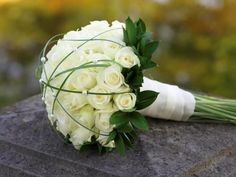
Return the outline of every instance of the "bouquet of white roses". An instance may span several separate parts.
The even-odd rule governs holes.
[[[153,53],[158,46],[158,42],[151,40],[151,33],[147,32],[144,22],[140,19],[134,23],[129,17],[124,24],[114,20],[111,25],[106,21],[95,21],[84,27],[78,30],[54,36],[46,44],[40,55],[41,63],[37,70],[40,80],[43,95],[42,99],[45,103],[49,119],[51,123],[65,138],[66,142],[72,143],[76,149],[82,150],[91,146],[96,146],[100,152],[109,150],[116,148],[120,154],[123,154],[126,146],[131,147],[135,140],[136,129],[147,130],[148,126],[144,115],[161,118],[180,121],[203,120],[220,120],[235,123],[236,119],[235,101],[212,98],[204,96],[195,96],[177,87],[151,80],[143,76],[143,70],[157,66],[151,59]],[[54,46],[48,51],[48,47],[52,45]]]

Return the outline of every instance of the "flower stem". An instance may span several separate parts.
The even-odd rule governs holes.
[[[200,122],[206,122],[231,123],[236,124],[236,100],[220,98],[207,96],[199,95],[194,95],[195,97],[196,102],[194,114],[189,118],[189,121]]]

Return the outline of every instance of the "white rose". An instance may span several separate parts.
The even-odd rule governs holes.
[[[74,48],[72,46],[65,42],[61,40],[58,40],[57,45],[54,45],[48,53],[47,55],[48,61],[48,62],[53,61],[57,61],[58,63],[64,58],[71,52],[72,52]]]
[[[74,93],[61,92],[58,97],[60,101],[65,108],[70,111],[77,111],[81,108],[88,103],[87,98],[87,96],[82,94]]]
[[[125,28],[125,24],[124,23],[120,23],[120,22],[116,20],[117,21],[113,21],[111,27],[111,29],[115,29],[110,31],[111,36],[120,40],[123,41],[123,29],[121,28]]]
[[[92,94],[88,94],[87,98],[90,105],[97,109],[108,109],[112,107],[112,103],[110,102],[111,100],[111,95],[102,95]],[[90,90],[90,92],[97,93],[110,93],[107,90],[98,86],[96,86],[96,87]]]
[[[74,48],[75,48],[82,44],[83,42],[84,41],[80,41],[81,37],[81,35],[79,31],[71,31],[67,32],[64,36],[62,40],[63,41],[68,44],[72,46]]]
[[[104,87],[106,89],[111,91],[115,91],[122,86],[124,82],[124,78],[121,72],[121,68],[117,65],[112,65],[112,66],[105,68],[102,72],[101,71],[97,77],[97,82],[100,87]]]
[[[95,62],[95,63],[100,60],[111,60],[107,55],[98,53],[92,53],[88,55],[87,56],[88,60],[91,61]],[[93,69],[92,67],[91,69]]]
[[[81,50],[84,50],[86,54],[100,53],[101,54],[103,53],[103,49],[101,43],[101,41],[95,40],[97,41],[90,40],[92,41],[89,41],[83,44],[83,46],[81,46]]]
[[[73,89],[82,91],[91,89],[92,88],[96,85],[96,73],[92,72],[87,69],[80,69],[82,70],[75,71],[72,75],[68,80],[66,83],[66,85],[69,89]]]
[[[125,27],[125,24],[120,22],[116,20],[114,21],[113,21],[111,26],[112,30],[114,28],[121,28]]]
[[[58,87],[59,88],[62,84],[66,77],[66,75],[63,75],[63,74],[56,77],[52,77],[52,81],[51,79],[49,83],[47,82],[49,81],[48,80],[52,73],[50,72],[52,72],[52,68],[48,65],[46,65],[44,66],[46,71],[43,71],[41,75],[41,81],[42,81],[47,84],[47,83],[50,85],[56,87]],[[53,90],[55,94],[56,92],[57,94],[58,90],[51,88],[48,86],[47,88],[47,92],[49,91],[50,93],[52,89]],[[49,94],[52,95],[52,93]],[[44,86],[46,87],[45,84]],[[60,93],[62,93],[61,91]]]
[[[65,41],[59,40],[56,46],[55,44],[50,51],[48,53],[46,57],[48,59],[46,63],[44,65],[48,77],[49,77],[57,66],[59,66],[54,74],[54,76],[57,74],[66,70],[82,64],[81,60],[79,60],[80,56],[79,50],[75,50],[76,48],[72,45]],[[60,62],[63,60],[63,61],[61,64]],[[67,73],[63,75],[64,77]]]
[[[57,130],[59,131],[65,136],[71,132],[71,127],[70,120],[66,119],[68,118],[63,117],[59,117],[57,120]]]
[[[133,108],[134,108],[136,101],[136,95],[133,93],[125,93],[123,94],[119,94],[114,96],[114,101],[119,110],[129,110]]]
[[[57,121],[56,123],[57,127],[57,130],[61,132],[65,137],[66,135],[71,133],[71,129],[72,129],[73,124],[72,120],[73,121],[63,110],[59,109],[58,109],[54,111],[54,113],[53,117],[55,117]]]
[[[62,40],[63,42],[68,44],[72,46],[74,49],[78,48],[78,50],[87,50],[87,53],[92,51],[95,52],[102,52],[101,47],[101,45],[99,45],[100,41],[96,41],[92,40],[89,41],[89,39],[93,38],[93,37],[98,34],[94,31],[71,31],[64,35],[64,36]]]
[[[70,31],[66,33],[63,37],[63,39],[74,40],[81,39],[79,31]]]
[[[113,125],[110,124],[110,119],[111,115],[116,111],[114,111],[111,109],[107,110],[103,110],[97,111],[95,113],[95,127],[104,132],[108,133],[112,131],[113,129]]]
[[[94,126],[95,121],[94,114],[94,109],[89,105],[87,105],[83,107],[78,111],[74,112],[73,111],[72,115],[79,123],[86,127],[90,129]],[[74,120],[75,127],[78,128],[76,127],[81,126],[76,122]]]
[[[136,65],[139,65],[140,67],[140,63],[139,59],[134,53],[131,47],[124,47],[122,48],[117,52],[115,57],[115,61],[122,65],[122,66],[126,68],[130,68]]]
[[[61,40],[58,40],[57,44],[53,46],[47,54],[46,56],[49,62],[50,61],[57,61],[59,63],[61,60],[62,59],[70,52],[71,52],[73,48],[69,45],[65,43],[61,42]]]
[[[46,109],[48,113],[48,117],[51,123],[51,124],[55,124],[53,123],[57,120],[57,116],[53,115],[52,114],[52,110],[53,104],[55,97],[54,98],[53,93],[51,89],[49,88],[48,88],[44,96],[44,102],[46,106]],[[58,113],[57,112],[61,113],[59,115],[63,112],[59,112],[61,111],[61,107],[60,106],[56,101],[54,107],[54,112]],[[53,92],[56,93],[56,91]],[[65,116],[65,115],[66,114],[62,115]]]
[[[93,50],[98,50],[96,49],[91,47],[90,49],[90,47],[86,48],[84,46],[76,50],[73,54],[75,57],[72,57],[76,59],[77,60],[72,62],[74,63],[71,63],[71,67],[66,68],[68,69],[73,67],[77,67],[81,65],[95,60],[96,61],[103,59],[109,59],[109,57],[105,55],[100,53],[97,53]],[[85,69],[88,70],[90,70],[90,68]]]
[[[48,78],[51,75],[54,70],[64,57],[66,57],[73,49],[70,45],[58,42],[58,44],[53,46],[46,56],[47,60],[48,59],[46,63],[45,62],[44,67],[46,71]],[[64,70],[64,65],[69,64],[67,63],[62,63],[58,68],[55,73],[56,74]]]
[[[115,148],[113,147],[115,147],[115,143],[114,140],[109,142],[110,143],[106,144],[108,137],[109,136],[99,135],[97,139],[97,141],[105,147]],[[100,131],[101,134],[105,134],[107,132]]]
[[[87,129],[82,127],[79,127],[71,133],[71,135],[70,140],[75,147],[77,149],[78,149],[86,142],[91,142],[91,138],[94,134],[94,133]]]
[[[80,49],[79,51],[79,55],[78,59],[79,59],[81,64],[83,64],[89,62],[93,62],[95,63],[90,63],[91,66],[91,64],[93,65],[97,63],[98,64],[103,64],[105,63],[99,60],[111,60],[107,55],[99,53],[93,53],[95,52],[89,49],[89,51],[88,51],[85,49]],[[86,68],[87,71],[94,72],[95,74],[99,72],[105,68],[101,67],[93,67],[95,66],[87,68]],[[85,69],[81,69],[84,70],[85,70]],[[99,61],[101,62],[98,62]]]
[[[81,31],[94,31],[98,33],[98,34],[102,32],[106,31],[110,29],[109,24],[107,21],[103,20],[104,21],[94,21],[90,22],[90,24],[81,28]]]
[[[132,90],[130,89],[128,84],[124,83],[121,87],[117,89],[116,93],[125,92],[129,92]]]
[[[103,52],[112,59],[116,58],[115,57],[115,54],[120,50],[122,46],[125,46],[125,44],[122,40],[110,37],[110,38],[107,39],[111,40],[115,42],[108,41],[104,41],[103,44]]]

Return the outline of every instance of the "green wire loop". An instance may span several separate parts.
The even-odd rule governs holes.
[[[45,97],[47,90],[48,86],[54,95],[55,94],[55,97],[53,101],[52,111],[52,115],[54,113],[55,103],[57,102],[60,106],[63,111],[75,122],[86,129],[96,134],[105,136],[109,136],[109,134],[102,134],[91,129],[83,125],[78,121],[67,111],[58,98],[58,96],[62,90],[64,92],[76,93],[80,94],[83,92],[79,91],[76,91],[63,89],[63,87],[66,82],[69,78],[76,70],[93,67],[107,67],[111,65],[112,64],[93,64],[93,62],[88,62],[79,66],[72,68],[66,70],[59,73],[54,76],[55,73],[59,67],[70,55],[74,53],[74,51],[72,51],[64,57],[58,64],[54,69],[49,77],[48,76],[45,68],[44,63],[42,63],[43,67],[43,74],[45,75],[46,81],[47,82],[40,82],[43,86],[43,97]],[[96,37],[98,37],[103,34],[113,30],[122,29],[120,28],[114,28],[116,29],[111,29],[103,32],[96,35],[90,39],[74,40],[69,40],[63,39],[61,40],[68,41],[84,41],[82,44],[75,48],[78,49],[82,47],[82,46],[91,41],[102,41],[113,42],[123,47],[125,46],[121,44],[115,41],[114,41],[107,39],[96,39]],[[58,41],[58,40],[55,39],[62,36],[65,34],[58,34],[49,39],[40,54],[40,58],[45,57],[46,58],[45,54],[48,47],[50,45]],[[50,82],[59,76],[68,73],[69,73],[64,80],[60,86],[61,87],[56,87],[51,85]],[[128,93],[130,92],[110,93],[101,93],[89,92],[86,94],[103,95],[112,95],[117,94]],[[97,62],[115,63],[118,64],[117,62],[110,60],[98,60]],[[54,92],[54,90],[57,90],[56,95]]]

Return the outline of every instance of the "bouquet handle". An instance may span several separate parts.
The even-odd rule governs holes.
[[[144,77],[144,81],[141,88],[141,91],[150,90],[158,92],[159,94],[156,100],[148,107],[140,111],[143,115],[155,118],[159,118],[178,121],[186,121],[190,118],[189,117],[193,115],[195,107],[196,102],[193,94],[182,89],[177,86],[163,83]]]

